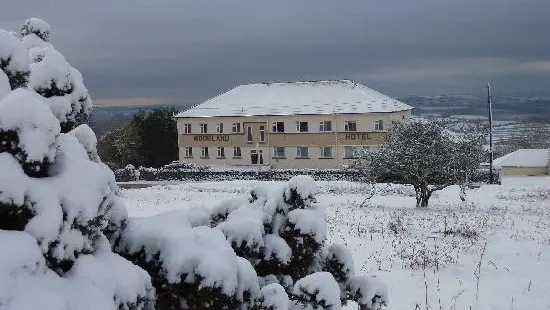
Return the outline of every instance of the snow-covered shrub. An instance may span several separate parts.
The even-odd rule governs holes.
[[[213,208],[211,214],[211,225],[222,231],[236,253],[250,261],[259,277],[262,290],[271,285],[280,285],[290,297],[292,309],[338,309],[348,300],[354,300],[360,296],[351,290],[350,282],[354,275],[354,267],[352,255],[344,245],[326,245],[327,229],[326,216],[323,208],[315,199],[316,187],[314,180],[308,176],[295,176],[283,186],[267,185],[256,187],[251,191],[248,201],[238,198],[222,202]],[[264,304],[264,308],[260,307],[255,309],[271,309]],[[265,300],[265,297],[260,297],[257,301]]]
[[[251,307],[260,290],[256,273],[248,261],[236,255],[220,230],[204,226],[195,226],[189,220],[189,214],[182,212],[173,212],[148,218],[130,219],[123,233],[118,250],[124,256],[146,270],[150,274],[157,293],[157,308],[162,309],[242,309],[242,307]]]
[[[388,301],[388,296],[387,287],[378,279],[374,277],[360,276],[355,276],[349,280],[349,289],[353,299],[358,303],[360,310],[377,310],[383,305],[387,305]]]
[[[42,96],[48,99],[46,101],[61,124],[61,131],[65,133],[71,130],[78,125],[84,123],[88,118],[91,112],[92,106],[90,97],[87,89],[84,85],[82,75],[66,61],[63,55],[59,52],[49,43],[50,29],[49,25],[45,21],[35,18],[27,20],[21,30],[21,43],[27,52],[26,59],[30,60],[30,67],[29,86]]]
[[[10,89],[14,89],[26,86],[28,82],[28,78],[30,74],[30,68],[27,54],[20,40],[10,32],[0,29],[0,69],[8,79]],[[0,97],[2,94],[0,91]]]
[[[339,310],[342,308],[340,297],[338,284],[330,272],[317,272],[303,278],[296,282],[292,294],[292,310],[316,310],[320,309]]]
[[[25,59],[29,56],[17,38],[0,30],[0,58],[5,55],[6,47],[21,45],[8,50],[11,54],[9,66],[3,67],[0,82],[4,84],[0,99],[0,250],[0,307],[10,309],[152,309],[154,305],[154,290],[149,276],[145,271],[111,251],[112,245],[117,243],[127,216],[126,210],[116,195],[117,188],[113,173],[100,161],[95,148],[96,138],[89,126],[83,125],[68,133],[61,133],[61,120],[56,117],[56,110],[47,99],[23,85],[6,87],[6,75],[10,79],[11,75],[4,69],[15,70],[11,66],[16,59]],[[25,25],[31,35],[47,38],[43,22],[35,20]],[[52,68],[43,68],[41,74],[48,75],[57,68],[52,64]],[[31,67],[31,80],[35,73]]]

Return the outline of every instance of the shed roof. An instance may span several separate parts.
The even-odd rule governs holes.
[[[548,157],[549,149],[521,149],[496,159],[493,162],[495,167],[548,167]]]

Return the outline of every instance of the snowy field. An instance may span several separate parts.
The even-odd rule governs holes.
[[[405,186],[380,186],[380,191],[361,208],[368,191],[364,185],[346,182],[319,182],[318,201],[327,207],[329,242],[346,244],[353,252],[357,274],[376,275],[388,285],[390,293],[390,309],[535,309],[550,309],[550,178],[504,178],[502,186],[486,186],[468,191],[466,202],[460,201],[458,188],[452,187],[435,193],[427,210],[415,209],[414,190]],[[141,189],[121,190],[131,217],[141,217],[184,208],[209,208],[225,198],[246,195],[256,181],[229,181],[158,186]],[[354,309],[352,304],[345,309]]]

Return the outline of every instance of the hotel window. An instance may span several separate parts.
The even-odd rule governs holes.
[[[308,158],[309,156],[308,147],[297,147],[297,153],[296,157],[299,158]]]
[[[320,123],[320,127],[319,131],[322,132],[332,131],[332,122],[330,121],[321,121]]]
[[[384,129],[384,125],[383,120],[376,120],[374,124],[375,130],[376,131],[383,131]]]
[[[284,122],[273,122],[272,131],[273,132],[277,133],[281,133],[284,132]]]
[[[345,126],[344,130],[347,132],[353,131],[353,132],[357,131],[357,122],[355,121],[345,121]]]
[[[252,127],[250,126],[248,126],[247,129],[247,140],[250,144],[253,140],[252,131]]]
[[[193,151],[192,147],[185,147],[185,157],[193,157],[193,152],[191,151]]]
[[[242,156],[241,147],[234,147],[233,150],[233,157],[236,158],[240,158]]]
[[[265,127],[264,125],[260,125],[259,127],[260,137],[260,142],[265,142]]]
[[[354,158],[356,154],[355,147],[351,146],[345,146],[344,149],[344,158]]]
[[[225,148],[223,147],[217,147],[217,158],[225,158]]]
[[[320,157],[323,158],[332,158],[332,147],[330,146],[321,146],[320,149]]]
[[[200,126],[200,133],[206,133],[208,132],[207,125],[206,123],[201,123]]]
[[[233,133],[240,133],[241,131],[241,123],[233,123],[232,130]]]
[[[186,123],[185,125],[184,123],[184,133],[188,134],[191,133],[191,125],[190,123]]]
[[[274,147],[273,150],[273,157],[278,158],[282,158],[286,157],[285,151],[285,147]]]
[[[308,132],[308,122],[302,121],[297,121],[296,124],[296,131],[299,132]]]
[[[216,132],[219,133],[223,133],[224,128],[223,123],[218,123],[216,128]]]
[[[201,157],[204,158],[208,158],[209,156],[209,151],[208,147],[201,147]]]

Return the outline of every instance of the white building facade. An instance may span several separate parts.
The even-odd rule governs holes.
[[[202,165],[246,166],[253,165],[269,166],[276,169],[336,169],[342,167],[355,157],[359,149],[376,147],[382,143],[387,131],[393,122],[410,118],[412,107],[357,83],[347,80],[329,81],[255,84],[241,85],[178,114],[177,119],[179,140],[179,160]]]

